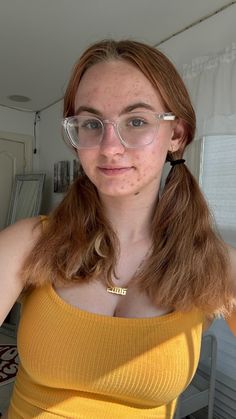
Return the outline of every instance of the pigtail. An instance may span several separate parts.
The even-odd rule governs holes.
[[[64,283],[87,280],[101,276],[106,281],[109,286],[113,286],[112,278],[115,274],[116,259],[119,252],[119,246],[117,238],[104,214],[104,210],[95,187],[83,171],[78,178],[71,186],[65,197],[59,205],[43,222],[43,229],[42,234],[23,266],[22,273],[26,288],[32,286],[41,286],[49,281],[54,284],[59,283]]]
[[[156,206],[153,216],[152,229],[153,251],[145,271],[139,279],[141,288],[146,290],[156,303],[164,307],[172,307],[180,310],[189,309],[194,305],[209,313],[216,312],[227,314],[232,308],[232,296],[227,279],[228,265],[228,255],[224,244],[215,231],[215,225],[203,195],[195,179],[185,164],[179,164],[172,167],[167,177],[161,198]]]

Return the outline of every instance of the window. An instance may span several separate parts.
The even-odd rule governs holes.
[[[236,246],[236,136],[226,135],[228,136],[208,136],[203,138],[202,145],[200,177],[200,185],[212,211],[217,225],[217,228],[223,239],[231,245]]]

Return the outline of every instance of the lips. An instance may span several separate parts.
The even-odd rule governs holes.
[[[104,174],[109,175],[117,175],[125,173],[133,169],[131,168],[133,167],[121,167],[107,166],[105,167],[101,167],[97,168]]]

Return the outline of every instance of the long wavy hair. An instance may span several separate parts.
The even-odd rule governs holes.
[[[228,268],[229,263],[226,247],[214,231],[214,224],[204,198],[195,179],[184,164],[172,167],[166,179],[161,198],[157,199],[152,219],[152,251],[136,278],[139,287],[147,292],[156,304],[163,307],[170,307],[177,310],[188,310],[195,306],[209,314],[228,314],[232,308],[232,302]],[[99,277],[103,278],[106,284],[112,285],[119,251],[119,242],[105,214],[95,186],[82,171],[58,207],[49,215],[42,233],[33,250],[24,263],[23,271],[26,287],[40,286],[48,282],[53,284],[86,281]],[[167,111],[172,112],[181,120],[184,126],[184,137],[181,150],[172,154],[168,153],[167,161],[182,157],[185,147],[193,140],[195,131],[195,114],[186,87],[173,65],[165,55],[156,49],[140,42],[125,40],[120,41],[104,40],[89,47],[83,54],[75,66],[64,99],[64,117],[74,115],[75,96],[81,79],[87,70],[97,63],[113,60],[123,60],[132,64],[143,73],[160,95]]]

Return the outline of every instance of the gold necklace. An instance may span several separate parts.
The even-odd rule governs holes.
[[[126,287],[119,287],[115,286],[113,287],[107,287],[106,291],[109,293],[125,296],[127,293],[128,288]],[[145,261],[150,254],[151,253],[151,249],[150,247],[142,260],[138,266],[138,267],[135,272],[133,276],[133,277],[136,276],[136,275],[143,265]]]
[[[128,288],[118,287],[107,287],[107,292],[119,295],[126,295],[127,291]]]

